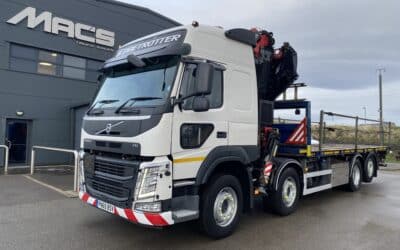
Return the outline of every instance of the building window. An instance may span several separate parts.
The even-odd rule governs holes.
[[[62,53],[34,48],[30,47],[13,44],[11,44],[10,53],[10,69],[19,71],[64,77],[69,78],[96,82],[99,74],[98,70],[102,64],[102,62],[85,58],[68,55]]]
[[[16,58],[11,58],[10,61],[10,68],[14,70],[26,72],[31,73],[36,73],[37,69],[37,67],[36,62],[24,59]]]
[[[63,65],[63,76],[69,78],[73,78],[83,80],[85,80],[86,64],[86,59],[81,58],[72,56],[64,55]]]
[[[60,59],[59,61],[58,59],[62,56],[60,54],[53,52],[52,52],[41,50],[40,49],[38,53],[39,61],[50,62],[48,63],[59,64]]]
[[[35,60],[37,56],[37,51],[33,48],[22,46],[16,45],[12,44],[14,45],[11,45],[11,54],[13,57],[27,59]]]
[[[58,59],[61,56],[56,53],[42,50],[38,50],[38,54],[37,73],[51,75],[58,75],[57,73],[59,66],[58,67],[59,62]]]
[[[51,63],[45,62],[39,62],[38,65],[37,72],[41,74],[53,75],[57,75],[56,69],[56,65],[55,65]]]

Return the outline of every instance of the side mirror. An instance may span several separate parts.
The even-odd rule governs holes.
[[[202,96],[197,96],[193,98],[192,108],[194,112],[203,112],[208,111],[210,106],[209,101],[206,97]]]
[[[195,83],[195,90],[193,95],[197,96],[202,95],[207,95],[211,93],[211,87],[213,79],[214,67],[212,64],[206,63],[199,63],[197,67],[197,71],[196,73],[197,75]]]
[[[213,65],[208,63],[198,63],[196,71],[196,76],[194,84],[192,91],[184,96],[174,100],[173,105],[178,105],[180,110],[182,111],[182,106],[183,101],[189,98],[194,97],[192,105],[192,109],[196,112],[201,112],[209,110],[209,103],[208,99],[203,96],[208,95],[211,93],[213,78],[214,70],[215,70]]]

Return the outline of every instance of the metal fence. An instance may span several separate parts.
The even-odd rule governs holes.
[[[328,144],[332,147],[335,143],[337,146],[345,144],[356,148],[361,145],[384,145],[396,150],[396,152],[400,152],[400,133],[396,132],[396,125],[392,122],[384,122],[382,128],[380,125],[380,121],[356,116],[352,116],[330,112],[322,111],[320,113],[320,121],[311,121],[312,143],[321,150],[323,146]],[[301,122],[301,119],[296,119],[278,116],[274,118],[274,123],[282,124],[296,124]]]
[[[35,162],[35,158],[36,150],[45,150],[59,152],[70,153],[74,155],[74,187],[73,185],[74,191],[78,192],[78,176],[79,170],[78,172],[79,160],[79,154],[77,150],[73,150],[60,148],[51,147],[37,146],[33,146],[32,149],[31,155],[30,174],[33,175],[34,173]]]
[[[7,175],[8,173],[9,153],[9,147],[5,145],[0,145],[0,148],[3,148],[5,153],[3,154],[5,154],[4,159],[4,174]]]
[[[394,124],[390,122],[384,122],[382,127],[379,120],[369,119],[356,116],[352,116],[330,112],[320,110],[320,122],[312,127],[313,137],[319,141],[319,151],[324,144],[352,144],[356,149],[360,145],[390,145],[392,138],[392,131]]]

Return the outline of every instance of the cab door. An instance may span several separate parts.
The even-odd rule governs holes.
[[[224,74],[226,73],[224,68],[216,66],[212,75],[211,94],[204,96],[208,99],[209,105],[208,111],[196,112],[193,109],[193,101],[195,97],[191,97],[183,100],[181,104],[174,106],[172,136],[172,153],[174,165],[174,180],[195,178],[198,170],[200,166],[211,150],[219,146],[228,145],[228,121],[224,101]],[[183,64],[183,73],[181,79],[181,83],[178,92],[179,97],[184,97],[192,93],[195,88],[198,67],[198,63],[193,62]]]

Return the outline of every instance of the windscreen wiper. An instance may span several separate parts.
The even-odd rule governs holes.
[[[138,101],[143,101],[159,99],[164,99],[160,97],[133,97],[135,98],[130,98],[126,101],[119,107],[116,109],[115,113],[122,113],[122,111],[122,110],[128,108],[132,107],[133,104]],[[139,113],[139,111],[131,110],[133,109],[129,109],[125,111],[123,111],[125,113]],[[131,102],[133,102],[132,104],[127,107],[126,106],[126,105]]]
[[[98,101],[91,106],[87,112],[87,114],[93,114],[97,115],[105,113],[104,112],[103,110],[95,111],[97,112],[92,111],[98,104],[102,104],[98,109],[103,105],[106,104],[115,103],[113,102],[117,102],[120,100],[112,99],[104,99],[106,100],[102,100]]]

